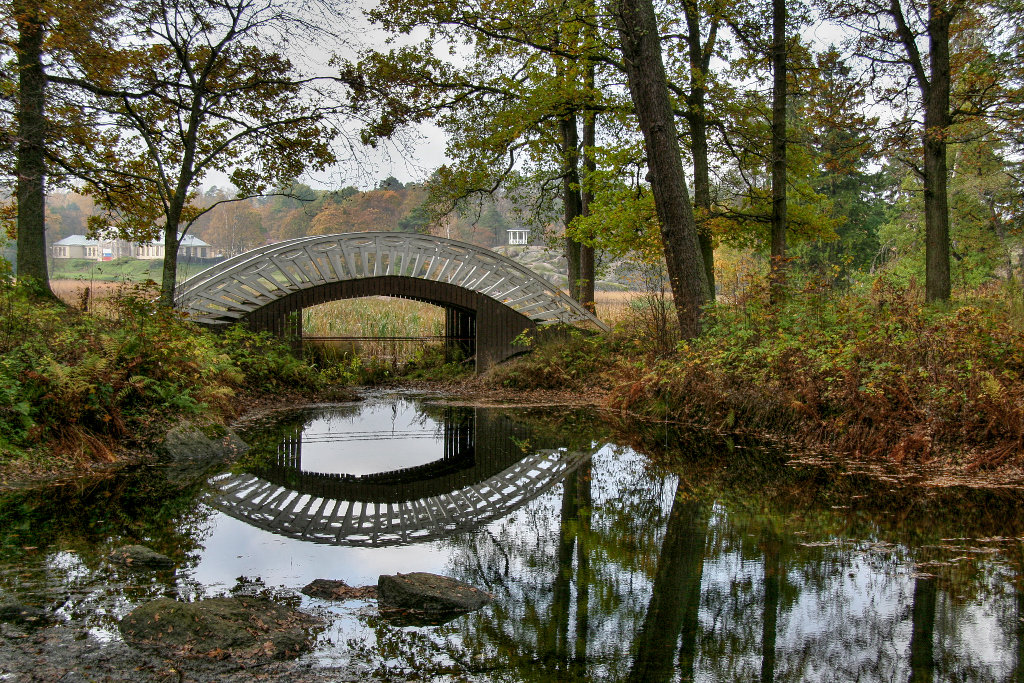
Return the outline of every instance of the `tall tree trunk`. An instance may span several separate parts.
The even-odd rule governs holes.
[[[707,531],[707,515],[703,505],[694,500],[685,501],[688,496],[681,481],[677,488],[660,553],[649,606],[636,642],[635,655],[628,681],[648,683],[673,680],[676,648],[683,633],[680,659],[682,681],[692,680],[696,638],[699,625],[697,621],[701,580]]]
[[[593,314],[595,311],[595,253],[594,246],[580,245],[580,296],[578,301]],[[583,158],[584,180],[590,180],[596,171],[596,162],[593,156],[593,149],[596,145],[596,112],[592,111],[585,112],[583,120]],[[590,216],[592,208],[593,193],[590,189],[581,191],[581,212],[583,216]],[[587,79],[589,88],[594,88],[594,67],[592,63],[588,68]]]
[[[160,304],[168,308],[173,307],[177,272],[177,264],[178,250],[181,239],[178,233],[183,206],[176,200],[172,200],[172,204],[167,214],[167,221],[164,228],[164,254],[160,295]]]
[[[571,110],[559,122],[563,148],[563,195],[564,217],[566,232],[565,241],[566,247],[567,271],[570,296],[577,301],[581,301],[581,244],[569,236],[568,232],[572,221],[582,214],[582,200],[580,196],[579,164],[578,160],[579,136],[577,126],[577,115],[575,110]]]
[[[46,77],[42,61],[42,53],[45,30],[42,8],[33,0],[24,0],[16,4],[15,11],[18,31],[17,48],[19,95],[17,114],[18,141],[16,154],[17,246],[17,273],[19,281],[30,282],[39,295],[54,297],[49,285],[45,234],[45,137],[46,133],[45,104]]]
[[[771,151],[772,167],[771,181],[772,207],[770,234],[770,285],[772,302],[778,302],[783,298],[786,277],[787,177],[786,142],[787,75],[786,0],[773,0],[773,35],[772,58],[773,82]]]
[[[699,9],[695,0],[688,0],[683,4],[689,34],[687,41],[690,66],[690,88],[687,97],[687,120],[690,131],[693,162],[694,201],[697,215],[698,240],[708,286],[708,297],[712,302],[715,297],[713,242],[710,227],[711,197],[707,133],[706,80],[710,54],[702,43]],[[708,41],[714,41],[713,32]]]
[[[655,13],[652,0],[619,0],[616,17],[631,96],[639,123],[644,136],[651,187],[659,222],[669,279],[683,338],[691,338],[700,334],[700,321],[708,290],[704,264],[700,254],[694,215],[682,166],[681,155],[668,89]]]
[[[950,122],[950,93],[949,30],[952,17],[950,11],[941,0],[932,0],[929,4],[928,30],[930,43],[930,85],[924,94],[925,108],[923,144],[924,156],[923,176],[925,212],[926,254],[925,294],[927,302],[948,301],[951,292],[949,219],[947,181],[946,139]]]
[[[929,0],[927,30],[929,42],[929,71],[925,70],[914,32],[909,28],[900,0],[890,0],[889,13],[895,23],[897,34],[907,55],[907,60],[921,93],[924,107],[923,160],[922,176],[924,189],[926,270],[925,279],[925,296],[927,302],[948,301],[951,292],[949,221],[947,179],[946,140],[951,119],[949,106],[951,82],[949,44],[950,24],[963,5],[959,0]]]
[[[915,580],[912,614],[912,628],[910,661],[911,671],[909,678],[910,683],[931,683],[934,675],[934,661],[933,644],[936,608],[937,587],[935,579],[931,577],[920,577]]]

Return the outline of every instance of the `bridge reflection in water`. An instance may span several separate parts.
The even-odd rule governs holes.
[[[545,492],[590,459],[597,447],[572,451],[558,447],[564,442],[538,435],[534,430],[496,409],[447,407],[438,425],[443,445],[443,457],[425,464],[389,471],[358,475],[305,471],[302,464],[303,431],[317,415],[306,413],[300,420],[280,425],[276,448],[243,474],[229,473],[216,478],[212,504],[226,514],[254,526],[281,535],[325,544],[380,547],[436,540],[477,527],[505,516]],[[353,438],[388,438],[388,434],[352,433]]]

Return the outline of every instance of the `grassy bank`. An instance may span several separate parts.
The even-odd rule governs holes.
[[[656,297],[619,297],[616,332],[604,336],[571,329],[537,338],[532,354],[496,368],[484,381],[484,393],[521,398],[526,390],[545,390],[552,396],[604,394],[606,404],[627,418],[697,425],[717,431],[779,436],[803,444],[889,464],[933,463],[971,469],[1024,467],[1024,304],[1018,291],[995,289],[960,294],[954,306],[922,306],[920,292],[898,289],[879,279],[870,290],[836,294],[832,289],[808,287],[774,308],[758,293],[708,308],[703,336],[683,344],[673,341],[670,314]],[[173,421],[183,417],[219,424],[262,397],[291,392],[312,397],[339,385],[388,382],[408,378],[442,381],[455,390],[467,376],[466,365],[445,358],[440,347],[425,347],[405,365],[355,358],[297,358],[276,341],[238,329],[216,336],[152,305],[150,292],[129,289],[87,300],[88,310],[30,299],[23,290],[0,283],[0,468],[28,470],[112,460],[117,447],[147,447]],[[427,311],[395,309],[396,301],[370,299],[314,314],[305,322],[326,326],[339,319],[380,335],[436,333],[438,321]],[[474,379],[465,389],[479,395],[481,382]]]
[[[930,463],[969,469],[1024,465],[1024,309],[1019,294],[998,289],[963,294],[955,305],[940,307],[923,306],[919,292],[896,289],[879,280],[870,291],[840,295],[812,288],[792,294],[786,304],[773,308],[760,296],[708,309],[704,334],[661,355],[644,351],[654,346],[621,329],[610,338],[572,337],[572,341],[543,347],[531,357],[498,369],[490,380],[503,387],[571,387],[597,382],[607,386],[609,406],[622,412],[713,429],[780,436],[807,446],[895,464]]]
[[[32,299],[23,289],[0,283],[0,468],[13,467],[26,471],[114,460],[116,448],[144,447],[160,436],[169,423],[182,417],[217,423],[237,412],[240,400],[264,393],[322,390],[331,381],[344,382],[353,378],[337,371],[321,371],[295,357],[276,340],[237,329],[219,336],[202,330],[173,312],[157,308],[148,296],[127,291],[105,300],[101,314],[84,313],[66,305]]]

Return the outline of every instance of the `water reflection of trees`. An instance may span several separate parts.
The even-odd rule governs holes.
[[[114,629],[118,618],[140,602],[181,592],[202,592],[200,587],[176,579],[173,570],[133,570],[111,564],[108,557],[113,548],[132,543],[141,543],[171,557],[180,569],[196,564],[204,537],[208,534],[209,511],[198,503],[200,494],[205,487],[206,471],[192,466],[174,467],[138,467],[114,476],[86,477],[67,483],[5,493],[0,499],[0,587],[7,598],[55,610],[92,628]]]
[[[592,466],[512,518],[484,532],[455,538],[452,572],[497,594],[495,606],[437,630],[449,658],[467,672],[497,671],[508,680],[685,680],[774,681],[833,680],[1016,680],[1024,650],[1024,602],[1018,589],[1021,564],[1020,493],[922,489],[901,483],[813,467],[790,467],[770,452],[697,450],[701,457],[655,459],[658,469],[651,469],[642,458],[605,448]]]

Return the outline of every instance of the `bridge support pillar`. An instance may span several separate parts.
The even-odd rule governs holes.
[[[446,360],[450,360],[455,357],[470,358],[476,354],[476,339],[477,327],[476,314],[472,311],[448,306],[445,310],[445,352]]]

